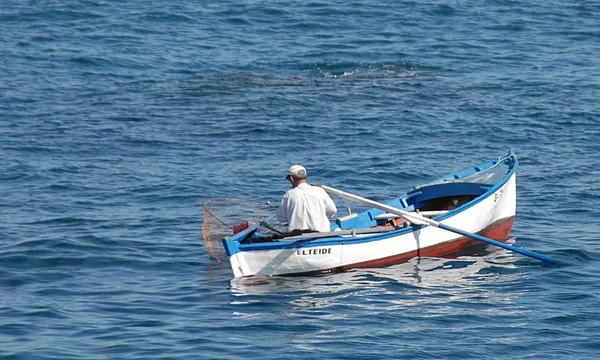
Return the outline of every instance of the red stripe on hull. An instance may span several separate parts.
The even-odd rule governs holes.
[[[457,239],[433,246],[413,251],[392,256],[343,266],[335,267],[330,269],[292,274],[285,274],[287,275],[302,276],[306,275],[327,274],[341,272],[356,268],[367,268],[386,267],[406,262],[415,257],[443,257],[455,253],[464,248],[470,245],[483,243],[466,237],[462,237]],[[514,217],[511,217],[497,221],[483,230],[476,234],[502,242],[506,241],[514,223]]]

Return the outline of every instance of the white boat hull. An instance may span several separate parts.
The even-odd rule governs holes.
[[[251,276],[294,275],[324,274],[362,267],[382,267],[404,262],[416,256],[441,256],[453,253],[476,241],[446,230],[432,226],[415,226],[404,229],[378,234],[350,234],[329,238],[318,238],[290,241],[283,249],[280,244],[269,246],[250,244],[239,246],[236,252],[230,255],[231,266],[235,277]],[[474,233],[500,241],[506,241],[513,224],[516,211],[516,173],[512,173],[509,179],[495,189],[462,210],[449,213],[439,218],[440,223],[469,232]]]

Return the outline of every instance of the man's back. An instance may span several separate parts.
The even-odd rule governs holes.
[[[335,204],[326,192],[321,188],[310,185],[306,183],[301,183],[286,193],[276,214],[279,221],[287,221],[288,225],[288,231],[299,230],[309,230],[323,232],[330,231],[330,226],[329,217],[333,216],[337,210]]]

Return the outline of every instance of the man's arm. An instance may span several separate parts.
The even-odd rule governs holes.
[[[279,222],[283,223],[287,223],[288,222],[287,213],[287,200],[288,200],[287,196],[284,196],[281,201],[281,203],[275,214],[276,220]]]
[[[332,199],[330,198],[328,194],[325,193],[326,213],[327,216],[330,217],[334,216],[336,214],[337,210],[336,206]]]

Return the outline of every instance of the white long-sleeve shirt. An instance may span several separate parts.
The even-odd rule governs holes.
[[[321,232],[325,232],[330,231],[330,226],[329,217],[333,216],[337,211],[335,204],[326,192],[322,188],[310,185],[306,183],[301,183],[294,188],[286,192],[276,213],[277,220],[288,223],[288,231],[299,230],[311,230]]]

